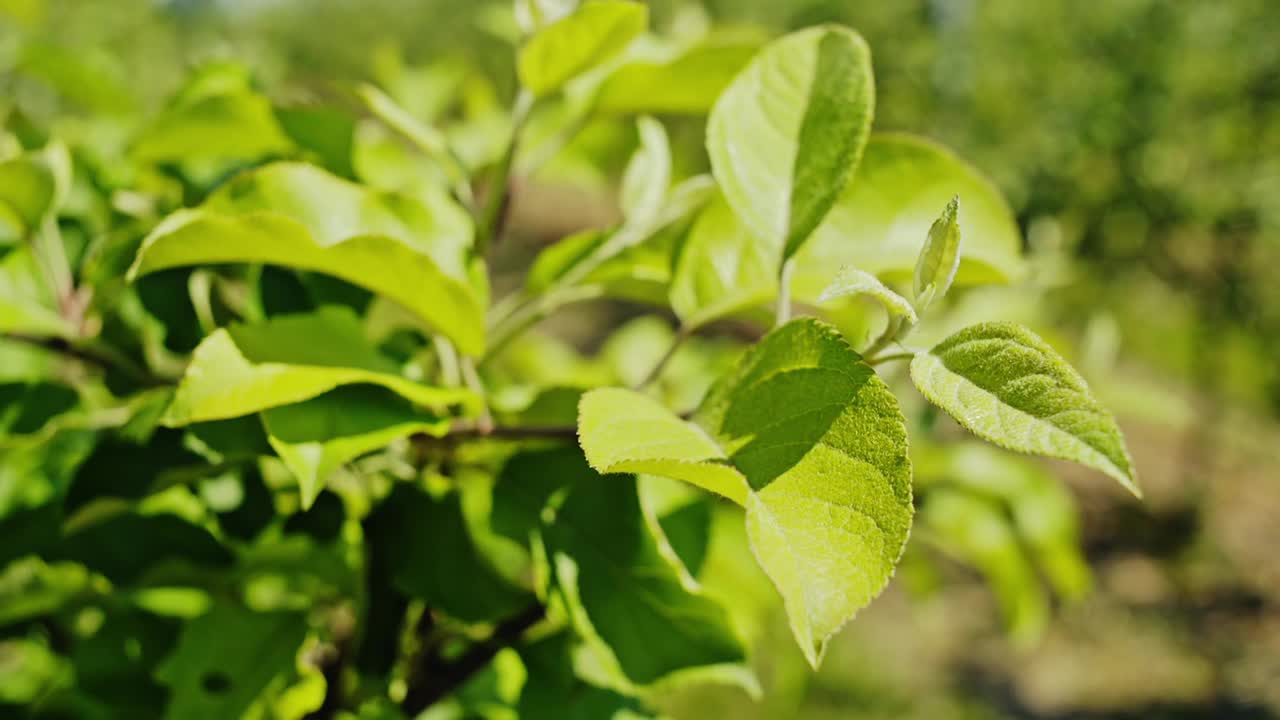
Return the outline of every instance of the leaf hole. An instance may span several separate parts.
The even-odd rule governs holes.
[[[231,688],[231,679],[226,673],[219,671],[209,671],[202,675],[201,680],[201,686],[207,692],[214,695],[221,695],[227,693]]]

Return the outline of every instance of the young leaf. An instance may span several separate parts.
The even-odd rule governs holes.
[[[603,641],[627,681],[639,686],[651,685],[678,673],[700,672],[735,677],[753,687],[750,671],[745,667],[745,648],[734,632],[722,606],[685,585],[674,561],[662,553],[640,503],[634,477],[609,481],[596,477],[573,486],[551,522],[543,528],[543,540],[559,586],[582,634]]]
[[[645,115],[637,120],[640,141],[640,145],[628,164],[623,177],[620,195],[621,206],[629,223],[652,222],[660,212],[671,181],[671,150],[667,134],[661,122]]]
[[[302,509],[309,508],[330,474],[349,461],[385,446],[396,439],[416,433],[442,436],[449,428],[449,420],[416,410],[408,401],[384,388],[372,385],[355,385],[338,388],[300,403],[268,409],[261,414],[271,445],[300,483]]]
[[[711,321],[768,301],[777,292],[778,252],[746,227],[721,196],[717,195],[699,214],[679,250],[669,292],[670,305],[685,328],[696,328]]]
[[[870,129],[874,104],[874,87],[869,50],[861,36],[848,28],[824,26],[799,31],[767,45],[720,96],[711,112],[707,129],[707,145],[713,172],[731,206],[755,234],[783,250],[783,259],[793,255],[822,221],[857,168]]]
[[[417,404],[440,409],[454,403],[473,403],[474,397],[466,390],[429,387],[400,377],[394,364],[370,346],[356,317],[348,310],[326,306],[312,314],[280,316],[256,325],[234,325],[214,331],[197,347],[162,422],[169,426],[180,426],[203,421],[230,418],[307,400],[343,385],[366,383],[384,386]]]
[[[413,196],[377,193],[344,181],[308,164],[278,163],[240,176],[216,192],[200,209],[181,210],[168,217],[146,238],[128,275],[131,279],[166,268],[203,264],[257,262],[315,271],[335,276],[394,300],[448,337],[466,354],[480,354],[484,346],[483,295],[472,281],[472,265],[468,259],[473,229],[464,211],[439,192]]]
[[[908,326],[915,325],[918,321],[917,314],[911,303],[888,288],[875,276],[852,267],[847,266],[840,269],[836,277],[818,298],[818,302],[826,302],[837,298],[855,295],[869,295],[882,304],[892,317],[901,318]]]
[[[736,368],[713,387],[691,423],[684,422],[651,400],[625,390],[596,390],[583,397],[579,431],[581,443],[592,465],[607,472],[626,467],[687,481],[733,497],[735,473],[751,488],[745,492],[748,531],[757,559],[781,593],[795,635],[808,661],[816,667],[829,637],[885,587],[905,543],[912,515],[910,470],[904,422],[893,394],[832,327],[804,318],[773,331],[741,359]]]
[[[716,493],[745,506],[749,490],[744,475],[726,462],[727,454],[702,428],[681,419],[656,401],[638,392],[619,388],[604,388],[590,391],[581,399],[578,425],[580,443],[590,465],[600,473],[647,473],[683,480]]]
[[[1037,335],[1014,323],[987,323],[971,326],[947,338],[928,352],[917,354],[910,365],[912,379],[924,395],[977,435],[1011,450],[1074,461],[1108,474],[1139,497],[1135,470],[1116,421],[1091,394],[1083,378]]]
[[[589,0],[574,12],[544,27],[531,37],[518,54],[517,70],[521,84],[536,96],[545,96],[561,88],[566,82],[616,56],[637,36],[644,31],[649,18],[646,5],[628,0]]]
[[[898,133],[873,133],[856,174],[796,259],[795,292],[801,298],[819,292],[828,281],[831,267],[852,264],[879,277],[909,280],[919,258],[921,238],[925,238],[940,209],[958,195],[964,198],[965,210],[961,230],[966,246],[954,281],[963,285],[1010,282],[1022,275],[1021,238],[1012,213],[997,187],[942,145],[919,137]]]
[[[960,263],[960,232],[958,224],[958,197],[953,197],[937,220],[930,226],[925,244],[920,253],[915,269],[913,291],[915,301],[922,311],[934,300],[942,298],[950,288]]]
[[[676,184],[667,195],[660,212],[654,218],[637,218],[636,222],[626,222],[612,231],[587,230],[570,236],[551,246],[538,255],[529,272],[526,289],[545,296],[541,301],[542,312],[549,312],[556,307],[579,299],[606,296],[625,297],[643,302],[663,302],[670,279],[670,256],[683,220],[703,206],[714,195],[714,183],[708,176],[698,175]]]
[[[648,113],[691,115],[702,115],[709,112],[715,100],[758,50],[758,42],[724,41],[697,45],[668,60],[630,62],[613,72],[603,81],[594,98],[593,112],[604,114]]]

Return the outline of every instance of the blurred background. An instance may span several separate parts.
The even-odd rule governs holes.
[[[878,90],[875,129],[916,131],[948,145],[998,184],[1016,213],[1033,273],[1020,287],[969,292],[952,311],[958,317],[1020,319],[1050,334],[1121,418],[1147,497],[1137,502],[1106,481],[1063,465],[1029,463],[962,445],[918,450],[918,483],[955,473],[976,478],[1017,475],[1033,488],[1045,472],[1064,480],[1071,492],[1050,502],[1078,506],[1079,544],[1088,572],[1070,556],[1031,564],[993,539],[1006,525],[922,526],[891,588],[838,637],[819,674],[807,670],[763,581],[737,561],[731,541],[712,546],[707,584],[767,620],[753,643],[766,697],[755,703],[738,690],[710,688],[672,694],[665,709],[680,718],[1280,718],[1280,334],[1280,4],[1272,0],[1039,0],[787,0],[651,0],[654,32],[672,38],[713,32],[748,43],[816,22],[841,22],[860,30],[873,49]],[[511,45],[518,32],[508,4],[465,0],[0,0],[0,108],[9,126],[47,129],[99,152],[102,174],[125,173],[111,161],[166,104],[193,69],[230,59],[248,69],[258,90],[280,105],[354,107],[351,88],[373,81],[424,121],[470,121],[456,136],[464,150],[483,158],[495,133],[477,130],[514,95]],[[572,231],[615,219],[616,177],[636,141],[630,125],[589,127],[536,172],[517,179],[511,226],[519,231],[498,257],[497,287],[514,284],[536,250]],[[586,348],[639,309],[620,303],[577,312],[549,330],[572,347]],[[675,118],[668,124],[684,174],[702,170],[701,121]],[[382,163],[375,129],[361,127],[357,163]],[[934,421],[917,405],[907,415]]]

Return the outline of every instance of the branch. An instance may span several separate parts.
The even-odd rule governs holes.
[[[541,604],[536,603],[498,624],[491,636],[485,640],[474,644],[462,655],[446,663],[434,652],[427,653],[411,670],[408,689],[401,703],[401,710],[409,717],[415,717],[428,707],[451,694],[487,665],[499,651],[517,642],[527,630],[544,618],[546,610]]]
[[[141,384],[151,387],[160,387],[174,384],[172,381],[158,376],[138,365],[118,351],[101,345],[77,345],[63,338],[51,337],[39,337],[16,333],[5,333],[2,338],[26,344],[59,354],[85,365],[91,366],[105,372],[118,371]]]
[[[631,389],[639,391],[644,389],[657,380],[683,344],[692,334],[687,327],[681,326],[669,347],[664,354],[644,378]]]

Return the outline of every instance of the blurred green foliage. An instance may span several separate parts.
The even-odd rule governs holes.
[[[1278,717],[1280,567],[1265,551],[1277,538],[1275,418],[1280,411],[1280,284],[1280,6],[1268,0],[1119,0],[1105,3],[936,0],[878,3],[653,0],[650,80],[669,135],[675,181],[705,170],[696,99],[719,92],[727,76],[685,89],[657,71],[708,56],[742,63],[765,37],[830,20],[859,29],[875,53],[877,127],[937,137],[990,177],[1008,199],[1024,237],[1030,277],[1021,286],[962,292],[929,342],[975,319],[1027,320],[1046,327],[1133,428],[1152,506],[1141,510],[1084,486],[1082,521],[1062,487],[1041,465],[975,446],[945,444],[955,430],[918,407],[923,440],[912,449],[921,499],[916,538],[899,571],[899,589],[863,615],[812,679],[749,552],[742,521],[653,481],[639,493],[658,505],[672,549],[751,634],[766,700],[753,705],[740,690],[675,692],[660,703],[678,717]],[[425,0],[271,2],[180,0],[0,0],[0,183],[42,171],[35,153],[53,138],[67,147],[75,171],[59,178],[56,143],[45,150],[48,193],[64,195],[56,219],[72,265],[96,287],[94,297],[44,299],[86,304],[103,343],[79,351],[116,367],[99,386],[42,349],[1,342],[0,525],[7,564],[0,576],[0,702],[14,708],[46,697],[63,717],[157,716],[178,693],[232,683],[260,717],[299,717],[324,708],[323,654],[353,651],[339,597],[356,595],[362,571],[383,579],[363,600],[370,615],[416,616],[412,596],[450,605],[438,581],[389,558],[373,527],[396,528],[396,518],[369,512],[370,494],[341,479],[304,512],[285,468],[223,472],[234,458],[267,454],[262,428],[219,419],[179,432],[150,428],[169,401],[162,387],[204,335],[234,318],[258,318],[340,304],[366,314],[386,355],[413,357],[421,340],[360,288],[305,272],[167,269],[127,289],[123,279],[142,237],[172,209],[200,205],[235,172],[280,157],[308,161],[337,176],[420,198],[498,160],[517,78],[512,46],[522,31],[507,4]],[[572,100],[528,119],[532,150],[516,159],[515,233],[494,258],[495,297],[503,296],[543,243],[618,218],[612,195],[638,142],[631,98],[619,90],[570,138],[561,130],[582,111]],[[640,382],[670,340],[671,330],[623,305],[579,312],[546,333],[521,337],[488,373],[507,387],[494,406],[501,421],[543,424],[573,412],[581,386]],[[554,700],[512,691],[526,667],[578,694],[584,719],[631,702],[575,674],[564,634],[544,638],[499,658],[458,695],[459,717],[505,708],[557,707]],[[436,541],[486,554],[497,569],[474,580],[507,588],[528,518],[468,544],[486,495],[465,489],[402,499],[435,518]],[[32,294],[20,233],[50,219],[19,206],[0,211],[0,312],[34,312],[53,337],[72,337],[64,316],[5,304]],[[673,407],[692,408],[732,357],[733,328],[684,346],[655,390]],[[258,648],[236,642],[217,650],[235,672],[210,671],[192,659],[219,643],[213,622],[252,635],[279,633],[301,658],[292,672],[254,674]],[[368,82],[446,143],[370,117]],[[650,276],[619,278],[601,270],[631,300],[651,297]],[[407,642],[402,628],[370,626],[363,647]],[[672,47],[714,29],[696,54],[672,56]],[[840,326],[848,333],[871,323],[856,303]],[[70,542],[53,554],[53,527],[67,521]],[[362,673],[386,673],[373,654],[357,658]],[[123,594],[109,589],[130,585],[142,557],[147,581]],[[437,636],[461,644],[469,631],[445,626]],[[237,538],[235,565],[216,538]],[[371,699],[360,715],[393,717]],[[238,587],[252,613],[226,602]],[[971,567],[990,590],[973,592]]]

